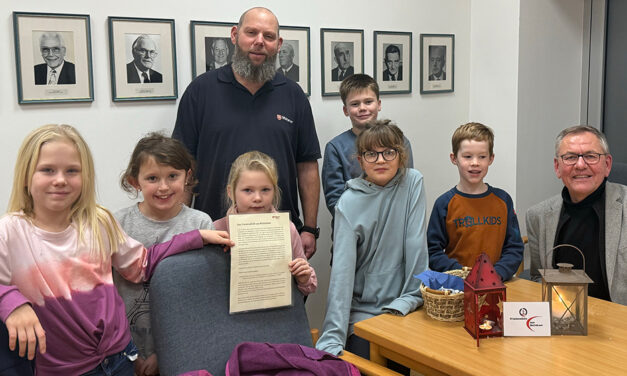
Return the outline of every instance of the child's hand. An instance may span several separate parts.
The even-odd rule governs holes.
[[[144,360],[142,357],[138,357],[135,363],[135,374],[141,376],[149,376],[158,375],[159,373],[158,365],[157,361],[157,357],[155,353],[154,353]]]
[[[209,230],[203,229],[205,230],[199,230],[203,240],[203,244],[215,244],[222,245],[226,247],[231,247],[236,244],[231,240],[228,231],[223,231]]]
[[[297,258],[289,262],[289,268],[291,273],[296,279],[299,284],[304,284],[308,282],[312,273],[312,269],[307,260],[301,258]]]
[[[29,304],[23,304],[11,312],[7,318],[5,323],[7,327],[9,336],[9,347],[12,352],[16,347],[16,341],[19,346],[19,356],[23,357],[28,349],[28,360],[34,359],[37,342],[39,343],[39,350],[42,354],[46,352],[46,342],[45,333],[35,312]]]

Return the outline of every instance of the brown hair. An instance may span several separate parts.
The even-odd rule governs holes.
[[[364,74],[355,74],[348,77],[341,82],[340,87],[340,94],[343,104],[346,105],[347,98],[351,93],[365,90],[370,89],[375,93],[377,100],[379,99],[379,87],[377,83],[371,76]]]
[[[129,161],[127,169],[123,172],[120,182],[122,189],[127,192],[136,194],[138,193],[131,183],[131,179],[137,181],[140,171],[141,166],[152,156],[158,164],[170,166],[178,170],[191,171],[190,177],[186,180],[186,190],[190,191],[199,181],[194,177],[195,165],[195,160],[184,145],[178,140],[164,135],[157,132],[153,132],[143,137],[136,145]]]
[[[456,157],[462,141],[466,140],[483,141],[488,143],[490,157],[493,155],[494,137],[493,130],[489,127],[477,122],[471,122],[459,126],[455,131],[452,137],[452,151]]]
[[[407,167],[408,159],[408,154],[405,145],[403,132],[393,123],[388,119],[378,120],[368,123],[363,131],[356,137],[356,149],[357,155],[361,155],[368,150],[372,150],[377,147],[392,148],[398,152],[399,164],[399,168],[403,168]]]

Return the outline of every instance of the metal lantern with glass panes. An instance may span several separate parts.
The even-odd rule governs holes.
[[[469,274],[464,281],[464,312],[465,328],[477,341],[477,346],[479,346],[479,339],[486,337],[503,336],[503,302],[506,301],[506,288],[500,277],[496,272],[489,258],[485,253],[481,253],[477,258],[475,264]]]
[[[549,302],[551,319],[551,335],[587,335],[587,314],[588,284],[594,282],[585,274],[585,258],[581,250],[573,245],[564,244],[555,246],[552,250],[553,252],[562,247],[568,247],[576,249],[581,255],[583,262],[583,269],[573,269],[573,265],[568,263],[557,263],[558,269],[538,269],[542,279],[542,301]],[[545,254],[545,265],[549,265],[546,261],[547,254]]]

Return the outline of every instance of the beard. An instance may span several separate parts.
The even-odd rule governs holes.
[[[261,65],[257,66],[253,65],[247,54],[240,49],[236,41],[234,53],[232,57],[232,69],[238,74],[248,81],[259,83],[264,83],[273,79],[276,73],[275,64],[276,64],[277,54],[271,56],[267,56],[265,61]]]

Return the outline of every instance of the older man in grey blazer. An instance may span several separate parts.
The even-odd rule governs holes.
[[[579,269],[583,268],[582,256],[576,251],[567,247],[562,247],[552,253],[551,250],[558,244],[569,244],[578,247],[585,255],[585,272],[594,281],[589,287],[589,295],[621,304],[627,305],[627,186],[611,183],[606,180],[612,166],[612,159],[605,136],[595,128],[587,126],[575,126],[563,130],[557,137],[555,149],[554,167],[557,177],[564,182],[562,193],[536,205],[528,210],[526,219],[531,261],[531,277],[538,282],[541,278],[538,269],[554,268],[557,262],[569,262]]]

